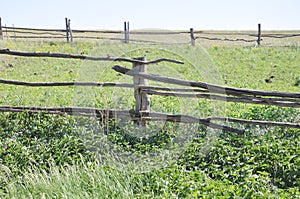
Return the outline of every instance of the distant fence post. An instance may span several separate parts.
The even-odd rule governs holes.
[[[5,28],[6,36],[8,39],[8,35],[7,26],[5,23],[5,27],[4,25]]]
[[[73,37],[71,27],[70,23],[71,25],[71,21],[72,20],[68,19],[68,29],[70,37],[70,41],[73,42]]]
[[[259,47],[261,45],[260,41],[261,43],[261,25],[259,22],[258,27],[258,36],[257,43]]]
[[[66,38],[68,43],[69,41],[69,32],[68,27],[69,29],[68,22],[68,18],[65,18],[66,28]]]
[[[14,24],[12,24],[14,35],[15,41],[16,39],[16,34]]]
[[[127,24],[128,23],[124,22],[124,43],[127,43],[127,34],[126,36],[127,32]]]
[[[124,22],[124,41],[125,43],[129,43],[129,22]]]
[[[0,38],[2,41],[3,37],[2,24],[2,20],[0,16]]]
[[[136,101],[135,105],[136,105],[135,110],[138,111],[143,111],[150,112],[150,96],[147,94],[141,92],[140,86],[147,86],[148,84],[148,80],[144,78],[136,77],[135,76],[133,80],[134,82],[134,96]],[[133,63],[133,71],[135,72],[139,72],[146,73],[147,71],[147,65],[138,63]],[[140,121],[136,121],[135,124],[143,126],[146,126],[146,122],[142,120]],[[146,57],[141,57],[139,58],[134,58],[137,60],[146,61]]]
[[[127,22],[127,43],[129,43],[129,30],[130,32],[129,26],[129,22]]]
[[[193,28],[190,28],[190,31],[191,43],[192,46],[195,46],[195,39],[194,35]]]

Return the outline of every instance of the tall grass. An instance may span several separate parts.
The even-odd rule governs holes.
[[[132,178],[128,171],[123,170],[101,165],[98,161],[97,163],[74,165],[65,165],[64,167],[52,165],[48,171],[39,169],[33,169],[30,171],[25,172],[23,176],[15,179],[7,179],[7,185],[5,198],[76,198],[80,199],[85,198],[133,198]]]

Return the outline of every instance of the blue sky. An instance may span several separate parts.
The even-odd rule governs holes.
[[[191,28],[198,30],[257,30],[257,23],[262,23],[262,30],[300,30],[300,0],[194,0],[125,0],[121,1],[111,0],[106,1],[96,0],[53,0],[49,1],[41,0],[2,0],[0,15],[3,25],[21,27],[50,28],[64,28],[64,18],[67,17],[71,19],[71,27],[74,29],[111,29],[118,30],[123,29],[123,21],[130,21],[130,29],[152,29],[185,30]]]

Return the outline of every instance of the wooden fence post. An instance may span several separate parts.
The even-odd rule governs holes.
[[[124,22],[124,41],[125,43],[129,43],[129,22]]]
[[[66,28],[66,38],[68,43],[69,41],[69,32],[68,27],[69,29],[68,22],[68,18],[65,18]]]
[[[5,28],[6,36],[8,39],[8,34],[7,25],[5,23],[5,27],[4,25]]]
[[[127,39],[126,41],[127,37],[126,35],[127,29],[127,25],[125,21],[124,23],[124,43],[127,43]]]
[[[14,38],[16,41],[16,34],[14,24],[12,24],[14,34]]]
[[[2,24],[2,20],[0,16],[0,38],[2,41],[3,37]]]
[[[129,43],[129,30],[130,32],[129,26],[129,22],[127,22],[127,43]]]
[[[68,29],[70,37],[70,41],[73,42],[73,37],[71,27],[70,23],[71,24],[70,20],[71,21],[72,20],[68,19]]]
[[[195,39],[194,35],[193,28],[190,28],[190,31],[191,43],[192,46],[195,46]]]
[[[135,105],[136,105],[135,110],[138,111],[143,111],[150,112],[150,97],[148,94],[144,93],[141,92],[140,86],[147,86],[148,84],[148,79],[138,77],[134,77],[133,82],[134,80],[134,96],[136,101]],[[143,64],[141,64],[133,63],[133,71],[136,72],[141,72],[146,73],[147,71],[147,65]],[[146,122],[142,120],[140,121],[136,121],[135,124],[143,126],[146,126]],[[141,57],[139,58],[134,58],[137,60],[146,61],[146,57]]]
[[[261,43],[261,25],[259,22],[258,27],[258,36],[257,43],[259,47],[261,45],[260,41]]]

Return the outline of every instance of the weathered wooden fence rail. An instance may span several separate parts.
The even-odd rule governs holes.
[[[205,98],[211,100],[219,100],[229,102],[234,102],[269,105],[287,107],[300,108],[300,93],[263,91],[259,90],[251,90],[215,85],[202,82],[190,81],[156,75],[147,73],[147,65],[162,62],[170,62],[180,64],[185,64],[178,60],[163,58],[150,61],[146,61],[145,57],[132,59],[119,57],[115,58],[109,57],[95,57],[78,55],[55,53],[46,53],[24,52],[12,51],[8,49],[0,49],[0,54],[17,56],[36,57],[66,58],[69,59],[83,59],[97,61],[108,61],[129,62],[133,64],[133,69],[128,69],[118,65],[113,66],[113,70],[126,75],[133,76],[133,84],[120,84],[109,82],[104,82],[100,83],[94,82],[26,82],[0,79],[0,84],[5,84],[34,87],[41,86],[88,86],[133,88],[136,105],[136,110],[107,110],[92,108],[80,108],[76,107],[60,108],[53,108],[17,106],[0,106],[0,111],[5,112],[18,112],[27,111],[32,113],[45,112],[51,114],[64,114],[93,117],[98,116],[109,118],[126,118],[135,122],[136,124],[145,126],[147,121],[163,121],[189,123],[199,123],[212,128],[235,132],[240,134],[245,131],[238,129],[212,122],[215,121],[222,121],[244,123],[248,124],[263,125],[287,127],[300,128],[300,124],[287,123],[267,121],[256,121],[233,118],[212,117],[204,118],[198,118],[186,115],[176,115],[161,113],[150,112],[150,95],[173,96],[191,98]],[[176,88],[153,86],[148,86],[148,79],[160,82],[185,86],[185,88]]]
[[[290,107],[300,107],[300,93],[276,92],[253,90],[242,89],[222,86],[209,84],[208,83],[182,80],[174,78],[166,77],[140,72],[136,72],[126,68],[116,65],[113,68],[114,70],[123,74],[140,77],[156,81],[190,87],[197,87],[202,88],[201,92],[207,92],[200,94],[196,92],[190,94],[171,92],[159,92],[154,89],[150,90],[151,89],[143,90],[142,92],[153,95],[172,96],[182,97],[197,98],[204,98],[214,100],[218,100],[230,102],[238,102],[256,104],[273,105],[277,106]]]
[[[258,24],[258,29],[257,33],[241,32],[237,33],[209,31],[197,31],[192,28],[188,31],[130,31],[129,26],[129,22],[124,22],[124,31],[114,30],[85,30],[71,29],[71,20],[65,17],[65,29],[51,29],[31,28],[11,27],[3,26],[0,19],[0,38],[3,40],[5,32],[7,38],[13,38],[17,39],[21,38],[34,39],[66,39],[67,42],[71,42],[76,39],[105,39],[110,40],[121,41],[125,43],[134,42],[145,42],[154,44],[157,43],[169,43],[161,41],[160,42],[147,40],[130,38],[130,35],[189,35],[191,41],[180,43],[174,43],[177,44],[187,44],[196,45],[197,40],[221,41],[230,42],[238,42],[257,43],[257,45],[261,45],[261,41],[265,38],[283,39],[284,38],[299,37],[300,33],[274,33],[270,34],[266,33],[262,33],[261,24]],[[98,35],[80,35],[84,33],[94,34]],[[232,38],[233,37],[243,37],[245,38]],[[214,37],[218,35],[221,37]],[[13,33],[12,35],[9,33]],[[230,38],[226,37],[230,36]]]
[[[184,62],[177,60],[166,58],[161,58],[156,60],[150,61],[146,61],[134,59],[119,57],[113,58],[115,57],[97,57],[81,55],[66,54],[60,53],[52,53],[48,52],[44,53],[32,52],[25,52],[13,51],[9,49],[0,49],[0,54],[12,55],[16,56],[31,57],[43,57],[58,58],[77,59],[95,61],[114,61],[127,62],[139,64],[143,64],[147,65],[150,64],[156,64],[162,62],[171,62],[180,64],[184,64]]]
[[[216,121],[231,122],[247,124],[267,126],[275,126],[293,128],[300,128],[300,124],[295,123],[279,122],[268,121],[252,120],[241,119],[237,118],[219,117],[215,117],[197,118],[192,116],[184,115],[169,114],[153,112],[148,112],[129,110],[111,110],[95,108],[69,107],[60,108],[42,107],[18,106],[0,106],[0,112],[22,112],[26,111],[30,113],[39,113],[43,112],[49,114],[58,114],[62,115],[64,114],[76,116],[91,117],[98,117],[110,119],[113,118],[118,118],[127,119],[133,121],[141,121],[139,120],[148,121],[166,121],[170,122],[191,123],[198,123],[203,124],[212,128],[234,132],[241,134],[245,131],[234,128],[218,124],[212,123],[212,121]]]

